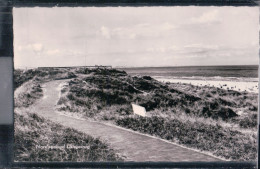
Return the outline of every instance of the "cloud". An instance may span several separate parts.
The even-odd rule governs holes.
[[[135,39],[136,38],[136,34],[135,33],[131,33],[130,35],[129,33],[129,39]]]
[[[104,26],[102,26],[100,30],[100,31],[102,35],[103,36],[107,39],[111,39],[109,38],[111,37],[109,28],[108,28]]]
[[[44,48],[43,44],[39,43],[33,43],[35,44],[20,45],[17,47],[18,51],[21,52],[25,52],[32,51],[36,54],[38,55],[43,52]]]
[[[176,46],[174,45],[168,46],[150,47],[146,49],[146,52],[152,55],[154,54],[163,55],[167,59],[172,58],[187,58],[193,59],[197,58],[200,59],[212,57],[216,55],[221,52],[225,53],[226,50],[225,47],[222,47],[217,45],[213,45],[195,44],[188,44],[190,45],[180,46]]]
[[[136,27],[138,27],[142,28],[151,26],[151,24],[149,23],[140,23],[142,24],[137,24]]]
[[[208,8],[202,7],[170,7],[150,8],[145,7],[143,8],[101,8],[77,9],[65,10],[61,8],[53,10],[49,9],[14,9],[14,23],[15,45],[14,47],[15,57],[21,60],[34,60],[37,52],[42,54],[37,59],[43,64],[60,65],[64,63],[79,64],[87,58],[90,64],[94,64],[100,62],[105,58],[108,64],[114,64],[114,59],[123,60],[119,63],[127,65],[131,63],[135,64],[133,58],[139,61],[145,58],[148,62],[140,62],[140,65],[145,64],[161,64],[160,60],[172,59],[172,64],[178,65],[180,59],[173,59],[177,57],[182,58],[194,57],[193,58],[204,56],[210,58],[207,62],[210,64],[215,64],[215,57],[222,57],[224,61],[226,57],[235,58],[243,55],[248,64],[252,58],[257,58],[258,43],[258,32],[257,17],[259,12],[256,8],[246,7],[241,8],[227,7],[212,7]],[[241,50],[241,45],[246,45],[250,43],[253,45],[252,49]],[[64,19],[58,19],[64,17],[68,12],[72,14]],[[192,59],[187,59],[185,64],[189,64]],[[32,17],[26,19],[29,11]],[[30,65],[29,61],[25,61],[21,63]],[[239,49],[227,49],[235,46]],[[122,15],[117,18],[119,10]],[[157,58],[156,62],[150,58]],[[246,51],[251,51],[254,53],[246,53]],[[80,16],[77,20],[74,16]],[[243,62],[233,62],[243,64]],[[39,21],[38,16],[42,17]],[[32,31],[28,33],[28,29]]]
[[[107,28],[109,27],[102,26],[100,29],[101,35],[107,39],[115,38],[124,39],[135,39],[137,35],[136,34],[134,30],[127,28],[119,27],[112,29]]]
[[[167,22],[163,24],[162,24],[161,28],[164,30],[171,30],[177,27],[172,24],[168,22]]]
[[[118,27],[110,27],[110,28],[103,26],[100,29],[99,33],[104,37],[107,39],[112,39],[110,38],[117,39],[128,39],[133,40],[142,37],[152,38],[153,37],[160,37],[160,35],[165,34],[166,34],[167,37],[171,31],[177,26],[172,23],[168,22],[164,22],[160,24],[153,24],[147,23],[137,24],[125,27],[126,26]]]
[[[60,53],[60,50],[59,49],[55,49],[53,50],[49,50],[46,52],[48,56],[49,55],[56,55]]]
[[[158,47],[150,47],[146,49],[146,52],[153,52],[162,53],[171,52],[175,51],[175,52],[180,50],[180,48],[174,45],[169,46],[163,47],[164,46]]]
[[[124,39],[136,39],[137,35],[136,33],[138,33],[138,32],[131,28],[119,27],[115,28],[111,31],[111,36],[113,36],[113,38]]]
[[[35,53],[37,53],[37,54],[42,52],[43,50],[43,45],[39,43],[36,43],[31,45]]]
[[[212,11],[205,12],[200,16],[199,17],[195,17],[191,18],[191,20],[193,23],[206,24],[214,23],[222,21],[220,19],[218,10],[210,10]]]
[[[219,48],[219,46],[217,45],[212,45],[198,44],[189,44],[191,45],[186,45],[184,46],[184,50],[191,51],[197,51],[212,50],[218,50]]]

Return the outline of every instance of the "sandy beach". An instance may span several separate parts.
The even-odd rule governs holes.
[[[258,93],[259,89],[258,88],[258,82],[256,81],[233,81],[215,80],[208,80],[182,79],[173,78],[157,77],[153,77],[157,80],[158,80],[162,82],[179,83],[183,83],[190,84],[198,86],[209,86],[232,90],[239,91],[245,91],[249,92]]]

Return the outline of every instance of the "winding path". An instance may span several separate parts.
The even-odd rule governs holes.
[[[60,90],[58,86],[65,81],[63,80],[56,80],[44,84],[44,97],[35,104],[35,112],[44,117],[54,122],[62,124],[63,126],[70,127],[90,135],[94,137],[98,137],[105,141],[114,149],[126,157],[126,161],[169,161],[173,162],[196,161],[222,161],[219,159],[211,156],[173,144],[169,142],[156,138],[134,132],[118,127],[96,122],[78,119],[66,116],[55,112],[55,106],[59,98],[59,94]]]

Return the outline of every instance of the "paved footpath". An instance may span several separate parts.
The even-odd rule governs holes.
[[[73,128],[79,131],[83,132],[92,136],[101,138],[101,140],[105,140],[112,148],[116,150],[121,154],[127,157],[125,161],[169,161],[173,162],[196,161],[221,161],[220,159],[176,145],[163,140],[147,136],[136,132],[132,132],[118,127],[112,126],[107,125],[99,122],[95,122],[91,121],[78,119],[63,115],[55,112],[55,106],[59,98],[59,94],[60,90],[58,86],[65,81],[63,80],[56,80],[44,84],[44,97],[35,104],[35,112],[54,122],[60,123],[64,126]]]

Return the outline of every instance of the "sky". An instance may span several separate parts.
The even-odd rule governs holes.
[[[106,65],[130,67],[155,66],[182,66],[205,65],[254,65],[258,64],[259,19],[259,11],[258,7],[202,7],[188,6],[186,7],[79,7],[71,8],[65,7],[43,8],[38,7],[32,8],[14,8],[13,12],[14,22],[14,64],[15,68],[50,66],[79,66]]]

